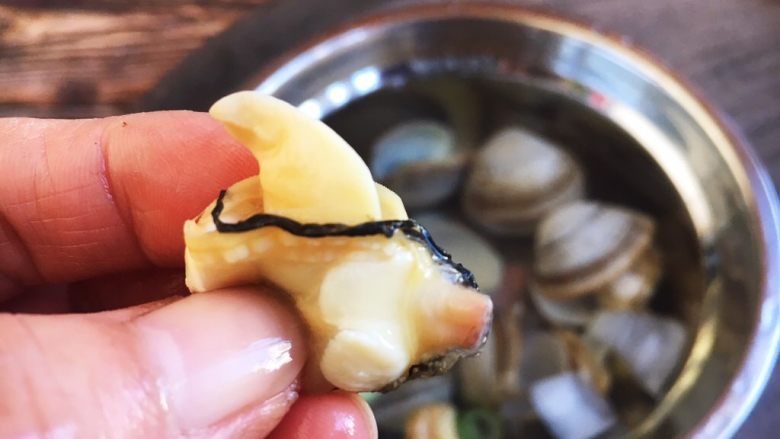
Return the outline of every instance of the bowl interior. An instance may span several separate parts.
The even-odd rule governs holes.
[[[426,96],[432,90],[459,90],[469,109],[476,139],[482,139],[506,124],[518,124],[562,144],[586,166],[589,197],[635,207],[655,217],[667,272],[652,305],[658,312],[682,319],[690,332],[691,343],[688,357],[663,397],[632,431],[636,435],[664,438],[698,432],[708,437],[731,432],[746,408],[744,399],[729,411],[714,411],[732,387],[755,335],[762,297],[763,263],[762,242],[747,174],[725,135],[689,93],[650,62],[613,41],[565,21],[504,7],[418,7],[364,22],[360,26],[329,36],[290,58],[251,83],[325,120],[370,161],[370,146],[377,136],[399,121],[415,117],[446,118]],[[527,261],[528,241],[502,239],[493,241],[504,257]],[[451,199],[436,208],[458,215],[459,204]],[[746,381],[739,385],[749,388],[763,384]],[[704,419],[708,430],[702,433]]]

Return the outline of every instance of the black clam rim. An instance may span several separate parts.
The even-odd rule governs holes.
[[[268,214],[257,214],[235,223],[225,223],[219,218],[224,208],[224,202],[228,190],[221,190],[211,214],[218,233],[242,233],[266,227],[276,227],[296,236],[315,239],[329,237],[362,237],[382,235],[389,239],[398,231],[402,232],[406,237],[425,246],[436,263],[454,270],[457,274],[455,281],[459,284],[479,291],[478,285],[472,272],[459,263],[453,261],[451,255],[435,243],[427,229],[413,219],[403,220],[388,220],[362,223],[353,226],[336,223],[301,223],[286,217]],[[489,320],[479,337],[476,345],[471,349],[455,349],[434,356],[411,366],[404,375],[378,390],[384,392],[392,391],[409,379],[424,378],[442,374],[451,369],[460,358],[475,355],[486,342],[490,332],[491,322]]]
[[[428,378],[444,374],[454,367],[458,360],[462,358],[477,355],[482,346],[485,344],[490,334],[492,326],[492,315],[478,338],[477,344],[471,349],[453,349],[441,354],[437,354],[425,359],[419,363],[412,365],[405,374],[377,391],[384,393],[394,390],[406,381],[419,378]]]
[[[450,267],[458,273],[458,283],[479,291],[478,285],[472,272],[467,269],[461,264],[453,261],[451,255],[435,243],[427,229],[413,219],[401,220],[389,220],[369,222],[353,225],[348,225],[336,223],[301,223],[285,217],[269,214],[256,214],[246,219],[233,223],[226,223],[221,220],[220,216],[224,208],[224,200],[227,195],[227,190],[221,190],[211,214],[218,233],[238,233],[250,231],[265,227],[277,227],[293,235],[308,238],[343,237],[363,237],[381,235],[391,239],[396,231],[400,231],[409,238],[422,244],[429,250],[433,258],[438,264]]]

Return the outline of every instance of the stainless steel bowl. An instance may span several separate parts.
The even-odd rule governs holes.
[[[673,276],[664,296],[668,306],[685,320],[695,335],[688,358],[663,400],[632,434],[651,437],[730,437],[748,415],[766,383],[778,351],[780,280],[778,245],[778,199],[771,182],[745,142],[735,134],[709,106],[662,65],[619,40],[566,20],[505,5],[451,3],[413,6],[387,11],[337,31],[295,51],[249,84],[301,107],[347,131],[359,124],[361,111],[340,111],[375,95],[374,106],[392,105],[381,99],[382,93],[442,77],[472,82],[488,93],[523,109],[519,117],[563,141],[590,163],[591,174],[604,175],[602,189],[617,185],[628,188],[626,201],[651,212],[672,230],[664,242]],[[488,119],[504,117],[493,102]]]

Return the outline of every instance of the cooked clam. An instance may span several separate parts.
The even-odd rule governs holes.
[[[639,255],[632,267],[606,286],[598,297],[603,308],[616,310],[635,310],[643,308],[651,297],[662,271],[660,253],[652,246],[643,253]]]
[[[310,355],[304,384],[328,388],[332,386],[351,391],[368,391],[394,388],[408,378],[434,375],[448,370],[458,358],[475,350],[483,343],[493,310],[489,297],[477,292],[473,276],[434,244],[426,230],[407,216],[399,196],[374,182],[366,165],[349,145],[327,126],[279,100],[252,92],[240,92],[221,99],[211,108],[211,115],[223,123],[230,133],[249,148],[262,164],[262,174],[237,183],[221,194],[202,214],[184,225],[187,286],[195,293],[229,286],[261,282],[269,283],[290,295],[310,330]]]
[[[409,208],[420,208],[436,204],[452,195],[457,189],[460,183],[467,157],[465,152],[456,141],[455,135],[451,129],[439,122],[427,120],[415,120],[398,125],[382,135],[372,147],[371,171],[377,180],[398,194]]]
[[[389,103],[390,108],[396,107],[393,113],[379,119],[383,121],[389,116],[403,117],[402,121],[389,128],[373,143],[371,165],[375,178],[402,197],[407,207],[414,210],[433,206],[452,196],[460,188],[468,159],[472,152],[478,132],[481,118],[480,97],[468,86],[458,81],[441,78],[423,87],[412,88],[411,96],[418,100],[398,109],[398,103]]]
[[[540,224],[535,237],[535,257],[533,271],[533,288],[546,297],[560,301],[594,294],[603,306],[615,308],[641,308],[649,299],[661,274],[660,257],[653,243],[655,226],[653,220],[644,214],[626,208],[595,202],[577,201],[561,207],[546,216]]]
[[[493,232],[511,235],[528,235],[532,233],[537,222],[552,209],[582,197],[584,190],[584,177],[580,166],[568,153],[537,135],[520,128],[507,128],[493,135],[478,153],[464,189],[463,200],[464,211],[474,222]]]

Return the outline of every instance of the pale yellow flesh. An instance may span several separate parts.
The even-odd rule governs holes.
[[[239,233],[218,233],[212,218],[213,203],[197,218],[184,223],[187,286],[194,292],[268,281],[290,294],[311,331],[310,364],[318,366],[323,377],[334,386],[351,391],[369,391],[379,389],[402,376],[410,366],[455,348],[468,348],[476,344],[490,318],[491,303],[487,297],[444,278],[426,247],[398,232],[389,238],[381,234],[356,238],[342,237],[304,238],[272,226]],[[323,124],[305,116],[281,101],[244,91],[218,101],[211,113],[254,152],[261,164],[261,175],[246,179],[229,187],[220,220],[231,224],[260,213],[271,213],[305,223],[330,223],[357,224],[369,221],[407,219],[400,197],[373,181],[363,161],[343,140]]]
[[[383,235],[355,238],[341,237],[307,238],[296,236],[274,227],[266,227],[242,233],[218,233],[211,217],[212,203],[196,221],[188,221],[185,226],[187,285],[194,292],[267,281],[279,286],[292,295],[312,334],[312,356],[321,359],[320,366],[326,380],[337,387],[353,391],[375,390],[395,380],[411,365],[424,357],[442,353],[456,345],[464,348],[477,341],[479,327],[468,330],[469,322],[487,320],[484,297],[444,279],[425,248],[409,240],[400,231],[389,239]],[[258,177],[252,177],[230,187],[221,219],[226,222],[234,222],[255,214],[263,202],[254,189]],[[467,296],[452,305],[446,298],[459,299],[463,295]],[[442,328],[433,328],[430,321],[438,321]],[[457,327],[460,333],[449,333]]]
[[[210,114],[225,125],[230,133],[250,149],[262,165],[261,179],[265,212],[290,218],[303,223],[332,223],[355,224],[377,220],[381,217],[380,204],[373,180],[367,167],[357,153],[340,137],[328,127],[285,103],[269,96],[247,91],[233,94],[219,100],[210,108]]]

